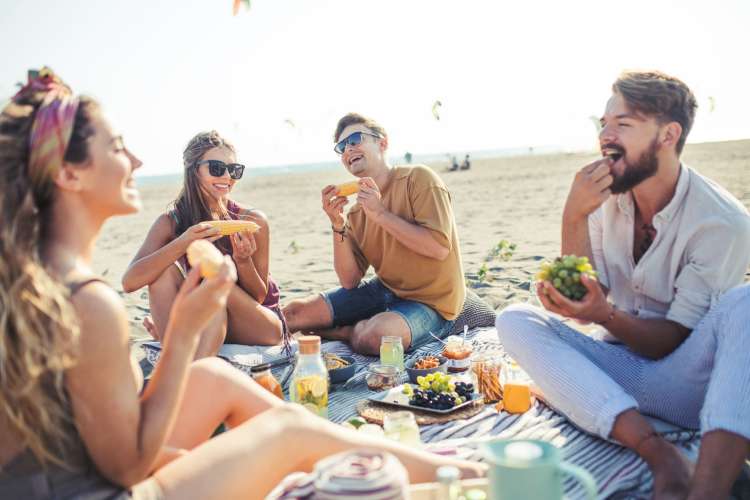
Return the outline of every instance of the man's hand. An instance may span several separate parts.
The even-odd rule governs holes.
[[[360,189],[358,195],[357,200],[363,208],[367,217],[372,220],[376,221],[387,210],[382,203],[381,194],[377,185],[373,179],[369,177],[367,177],[360,179]]]
[[[613,181],[613,177],[610,172],[612,162],[608,157],[594,162],[583,167],[576,175],[569,191],[564,210],[564,219],[579,220],[585,218],[603,204],[611,194],[610,187]]]
[[[343,229],[345,223],[345,219],[343,213],[343,209],[348,201],[346,197],[340,196],[335,196],[337,187],[333,185],[327,185],[322,191],[322,207],[324,211],[329,218],[334,229],[339,230]]]
[[[537,283],[537,294],[544,307],[548,310],[559,315],[585,322],[604,323],[609,319],[613,306],[609,304],[598,280],[581,273],[581,282],[588,291],[581,301],[572,301],[559,292],[549,280]]]

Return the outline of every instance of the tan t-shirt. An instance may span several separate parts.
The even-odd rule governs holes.
[[[449,249],[449,255],[442,261],[417,254],[404,245],[380,226],[368,220],[362,207],[357,203],[349,210],[347,235],[350,239],[359,268],[364,273],[371,264],[383,284],[401,298],[421,302],[433,308],[445,319],[454,320],[462,310],[465,297],[465,284],[457,232],[449,193],[441,178],[428,167],[419,165],[412,167],[395,167],[390,181],[381,195],[384,206],[392,213],[407,221],[429,229],[438,242]]]

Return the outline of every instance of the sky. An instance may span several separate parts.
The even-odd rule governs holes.
[[[401,0],[252,0],[252,7],[232,17],[232,0],[131,0],[118,2],[98,0],[4,0],[0,24],[0,46],[4,47],[0,76],[0,97],[10,97],[28,69],[49,65],[77,92],[92,95],[103,104],[107,117],[124,136],[126,143],[144,162],[140,176],[180,172],[182,151],[190,138],[199,131],[215,129],[236,144],[240,161],[249,167],[337,161],[331,138],[337,120],[351,110],[374,117],[388,130],[391,155],[428,154],[525,147],[553,147],[571,150],[592,149],[596,143],[592,116],[600,117],[616,76],[624,69],[659,69],[682,79],[694,90],[700,106],[689,142],[750,138],[750,68],[747,51],[750,46],[750,0],[607,1]],[[434,101],[441,101],[439,121],[431,114]]]

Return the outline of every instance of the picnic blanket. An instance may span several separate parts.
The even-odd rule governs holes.
[[[580,430],[559,413],[538,400],[529,411],[520,415],[497,412],[491,404],[473,418],[440,424],[420,426],[421,438],[427,449],[443,453],[447,451],[457,457],[483,462],[478,448],[482,443],[496,438],[514,438],[543,439],[559,447],[566,461],[586,469],[596,478],[600,498],[615,499],[651,499],[652,477],[647,465],[633,452],[614,443],[606,441]],[[379,359],[353,353],[347,343],[336,341],[323,342],[322,352],[354,356],[357,366],[355,374],[347,383],[332,386],[329,398],[329,419],[334,422],[342,422],[356,415],[355,403],[372,395],[364,382],[367,366]],[[280,347],[267,348],[248,346],[225,345],[219,354],[240,369],[248,373],[252,364],[276,360],[283,357]],[[697,456],[700,434],[656,421],[657,430],[683,450],[692,460]],[[505,356],[494,328],[479,328],[471,331],[466,337],[472,341],[474,352],[490,352]],[[440,353],[441,347],[438,342],[433,342],[407,354],[407,358]],[[565,483],[565,494],[571,498],[582,498],[584,490],[572,480],[568,478]],[[148,343],[144,345],[149,362],[155,363],[159,354],[159,344]],[[290,367],[274,368],[274,375],[281,380]]]

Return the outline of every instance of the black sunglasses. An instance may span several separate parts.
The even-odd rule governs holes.
[[[218,177],[222,177],[227,170],[231,178],[237,180],[241,178],[243,174],[245,166],[241,164],[235,163],[227,164],[219,160],[204,160],[196,163],[196,168],[203,164],[208,164],[208,169],[211,176]]]
[[[334,146],[334,151],[339,154],[343,154],[347,145],[355,146],[360,144],[362,141],[363,135],[368,135],[379,139],[382,136],[368,132],[358,131],[351,134],[339,142]]]

